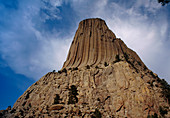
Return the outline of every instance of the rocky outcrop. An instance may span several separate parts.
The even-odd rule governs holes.
[[[23,95],[17,100],[12,109],[5,112],[2,110],[2,117],[18,117],[31,118],[29,117],[62,118],[78,118],[76,117],[85,118],[125,118],[145,118],[170,117],[169,98],[170,86],[163,80],[147,68],[135,52],[130,49],[124,44],[122,40],[117,38],[108,28],[103,20],[99,19],[88,19],[80,22],[79,27],[76,33],[67,58],[61,70],[57,72],[49,72],[25,91]]]
[[[125,60],[125,55],[126,57],[130,55],[130,58],[134,61],[140,62],[143,67],[144,65],[140,59],[135,52],[129,49],[123,42],[123,41],[118,38],[116,38],[115,34],[108,28],[104,20],[96,18],[97,19],[87,19],[80,22],[79,25],[78,30],[77,30],[73,41],[70,48],[67,59],[62,67],[67,69],[72,68],[78,67],[80,68],[88,65],[93,66],[95,66],[105,62],[110,63],[114,61],[119,58],[121,60]],[[116,57],[117,55],[117,59]]]

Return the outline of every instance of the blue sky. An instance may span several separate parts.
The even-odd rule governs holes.
[[[170,83],[170,46],[170,5],[161,6],[156,0],[83,0],[0,0],[0,96],[0,109],[6,109],[6,107],[10,105],[12,106],[20,95],[22,95],[25,90],[36,81],[48,72],[61,69],[63,62],[65,61],[70,44],[73,39],[76,30],[80,21],[87,18],[94,18],[98,17],[104,19],[111,30],[127,44],[127,46],[137,52],[149,69],[158,74],[159,77],[165,79]]]

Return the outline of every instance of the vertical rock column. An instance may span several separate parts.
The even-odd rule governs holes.
[[[122,59],[126,57],[125,53],[130,54],[132,59],[137,60],[144,65],[142,61],[140,59],[135,52],[128,48],[123,42],[123,41],[117,38],[116,37],[114,33],[108,28],[104,20],[97,18],[93,18],[95,19],[87,19],[80,22],[74,38],[69,51],[68,56],[63,66],[63,68],[67,68],[65,69],[78,67],[80,68],[88,65],[93,66],[95,66],[101,63],[107,62],[108,63],[115,61],[116,54],[120,56],[118,57]]]
[[[63,67],[63,68],[82,67],[88,65],[96,65],[101,62],[109,62],[109,61],[114,59],[113,53],[116,51],[114,48],[115,47],[113,43],[116,38],[115,34],[110,30],[108,28],[104,20],[96,18],[97,19],[87,19],[80,22],[79,25],[78,30],[77,30],[73,41],[71,45],[67,59],[64,64]]]

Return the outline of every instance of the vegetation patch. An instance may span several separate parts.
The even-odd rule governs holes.
[[[156,77],[152,71],[150,73],[153,78],[157,78]]]
[[[106,61],[104,64],[105,68],[106,67],[109,65]]]
[[[116,60],[112,63],[120,62],[121,61],[118,54],[117,56],[116,54],[115,59]]]
[[[88,65],[85,67],[88,69],[90,69],[90,66]]]
[[[67,74],[67,69],[65,67],[63,70],[59,70],[58,72],[59,74],[63,73],[63,72]]]
[[[67,73],[67,71],[65,67],[62,71],[63,72]]]
[[[78,92],[77,87],[74,85],[73,84],[69,90],[69,97],[68,104],[74,104],[78,102],[78,97],[77,99]]]
[[[59,70],[58,73],[61,74],[63,72]]]
[[[153,87],[153,81],[150,81],[146,83],[150,84],[151,87]]]
[[[144,64],[144,71],[148,70],[147,69],[147,68]]]
[[[55,98],[54,99],[54,104],[59,104],[60,100],[61,100],[59,94],[56,94]]]
[[[32,91],[27,91],[27,93],[25,97],[25,101],[26,100],[28,99],[30,94],[31,94],[34,89],[30,90]]]
[[[95,111],[91,117],[92,118],[102,118],[102,116],[101,112],[97,109],[95,109]]]
[[[75,67],[71,70],[73,71],[78,70],[78,67]]]
[[[124,53],[125,60],[128,61],[129,59],[129,57],[127,53]]]
[[[141,62],[139,61],[137,61],[138,65],[141,66],[142,66]]]
[[[138,74],[138,69],[134,66],[133,62],[129,61],[129,57],[127,53],[124,53],[125,60],[135,69]]]
[[[161,84],[162,91],[161,92],[166,101],[170,104],[170,86],[164,79],[160,80],[162,79],[159,79],[159,83]],[[157,80],[158,82],[158,79]]]
[[[147,118],[158,118],[158,116],[155,112],[154,115],[150,115],[148,114]]]
[[[167,109],[165,107],[161,107],[160,105],[159,110],[160,114],[164,117],[166,113],[167,114],[168,113]]]
[[[13,109],[9,112],[11,113],[15,113],[16,111],[16,109]]]

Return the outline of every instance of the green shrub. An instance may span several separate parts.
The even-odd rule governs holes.
[[[70,89],[69,90],[69,97],[68,104],[74,104],[78,102],[77,94],[78,96],[78,91],[75,85],[72,85]]]
[[[148,70],[147,69],[147,68],[144,64],[144,71]]]
[[[157,78],[156,77],[152,71],[150,73],[153,78]]]
[[[121,61],[118,54],[117,56],[116,54],[114,63]]]
[[[157,79],[157,82],[159,80],[160,85],[161,84],[162,91],[161,92],[165,99],[166,100],[168,100],[169,105],[170,103],[170,86],[163,78],[161,81],[161,79]]]
[[[141,66],[142,66],[141,62],[139,61],[137,61],[138,65]]]
[[[157,113],[154,113],[153,118],[158,118],[158,117]]]
[[[88,65],[85,67],[88,69],[90,69],[90,66]]]
[[[160,114],[164,117],[164,115],[168,113],[167,109],[164,108],[160,106],[159,109]]]
[[[61,100],[59,95],[57,93],[54,99],[54,104],[59,104],[60,99]]]
[[[147,118],[153,118],[148,114]]]
[[[62,71],[63,72],[67,73],[67,71],[65,67]]]
[[[104,63],[104,64],[106,68],[109,64],[107,62]]]
[[[61,72],[63,71],[58,71],[59,74],[63,73]]]
[[[124,53],[125,60],[135,69],[138,74],[138,70],[135,66],[133,61],[132,63],[129,59],[129,57],[127,53]]]
[[[124,58],[125,56],[126,61],[128,61],[129,57],[127,53],[124,53]]]
[[[78,70],[78,67],[75,67],[72,69],[73,71]]]
[[[102,115],[98,109],[95,109],[95,111],[92,116],[91,118],[102,118]]]
[[[11,113],[15,113],[16,111],[17,110],[13,108],[10,112]]]
[[[148,114],[147,118],[158,118],[158,116],[155,112],[154,115],[150,115]]]

